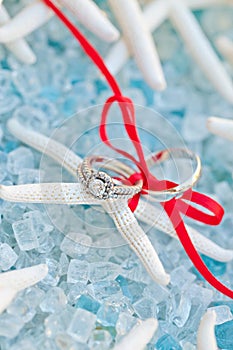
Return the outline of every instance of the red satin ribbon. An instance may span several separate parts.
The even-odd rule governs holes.
[[[132,184],[141,177],[144,184],[142,193],[145,194],[147,189],[159,190],[166,189],[174,185],[170,182],[158,180],[151,174],[147,166],[138,132],[136,126],[136,120],[133,102],[128,98],[122,95],[121,90],[115,79],[109,71],[100,55],[84,36],[57,7],[49,0],[43,0],[46,5],[51,8],[79,42],[83,49],[89,57],[104,75],[112,90],[114,95],[107,100],[103,108],[99,132],[102,141],[107,145],[120,154],[134,162],[141,172],[137,173],[128,179]],[[200,193],[193,191],[190,189],[183,194],[181,198],[177,199],[173,199],[166,202],[160,202],[170,219],[183,246],[187,254],[201,275],[214,287],[219,291],[229,297],[233,299],[233,291],[226,287],[218,280],[214,276],[207,268],[194,246],[188,234],[182,218],[182,214],[200,222],[210,225],[218,225],[221,221],[224,214],[223,208],[215,201],[209,197]],[[137,159],[127,152],[112,145],[108,137],[106,125],[107,127],[108,112],[114,102],[117,102],[121,111],[125,129],[135,148],[138,158]],[[136,195],[129,203],[130,208],[134,210],[138,203],[139,195]],[[191,205],[192,202],[208,210],[211,213],[207,213]]]

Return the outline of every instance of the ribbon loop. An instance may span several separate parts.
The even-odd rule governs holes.
[[[224,214],[224,210],[222,206],[218,202],[211,198],[205,195],[190,189],[190,190],[184,193],[181,199],[177,199],[177,206],[178,210],[187,216],[197,221],[210,225],[219,225],[222,220]],[[202,210],[192,206],[186,200],[192,203],[194,203],[207,210],[213,214],[210,214],[207,213]]]

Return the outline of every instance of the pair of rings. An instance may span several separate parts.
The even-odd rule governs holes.
[[[123,185],[120,181],[113,178],[107,172],[96,170],[95,166],[98,165],[100,169],[105,169],[113,172],[125,178],[130,176],[135,173],[135,169],[118,160],[100,156],[91,156],[84,159],[84,161],[78,166],[77,173],[79,181],[90,194],[94,197],[100,199],[129,198],[142,191],[143,181],[139,180],[133,185]],[[169,160],[187,160],[192,161],[194,170],[191,176],[181,184],[180,184],[168,189],[160,191],[156,191],[148,190],[148,194],[156,201],[167,201],[173,198],[175,198],[181,195],[186,191],[194,186],[201,174],[201,162],[199,156],[189,150],[173,148],[161,151],[150,155],[146,160],[149,168],[156,164],[157,165],[165,162]]]

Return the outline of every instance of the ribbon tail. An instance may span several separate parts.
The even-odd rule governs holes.
[[[137,218],[141,221],[151,226],[153,226],[159,230],[165,233],[171,237],[180,240],[170,220],[167,215],[162,208],[151,204],[143,199],[140,199],[139,203],[134,213]],[[217,261],[222,262],[230,262],[233,258],[233,250],[229,249],[225,249],[203,235],[195,229],[185,223],[186,229],[197,251]]]
[[[172,200],[162,204],[173,225],[180,240],[187,254],[193,263],[196,268],[199,272],[209,283],[211,285],[220,292],[233,299],[233,291],[228,288],[224,285],[217,279],[215,277],[209,270],[206,266],[199,254],[196,250],[189,236],[179,211],[176,205],[176,200]]]

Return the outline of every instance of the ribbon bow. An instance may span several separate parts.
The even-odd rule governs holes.
[[[100,55],[84,36],[54,4],[49,0],[43,0],[55,13],[79,42],[84,51],[99,69],[105,77],[112,90],[114,95],[107,100],[104,106],[102,113],[99,131],[101,140],[108,146],[117,152],[135,163],[140,172],[140,175],[143,180],[143,192],[148,189],[157,190],[167,189],[171,186],[171,182],[158,180],[150,171],[147,165],[136,125],[136,120],[133,102],[127,97],[123,96],[119,86],[114,78],[109,71]],[[219,291],[229,297],[233,299],[233,291],[226,287],[218,280],[214,276],[209,270],[201,258],[194,246],[189,236],[182,218],[182,214],[200,222],[211,225],[218,225],[221,221],[224,214],[224,211],[220,204],[207,196],[189,189],[178,199],[174,198],[166,202],[160,203],[169,217],[184,248],[187,254],[200,274],[214,287]],[[127,152],[113,146],[108,137],[106,125],[107,126],[108,113],[111,107],[114,102],[117,102],[121,111],[125,129],[136,151],[138,158],[137,159]],[[139,196],[133,198],[129,205],[133,211],[136,207],[138,202]],[[210,212],[209,214],[193,206],[192,203],[196,204]],[[129,179],[134,183],[137,173]]]

